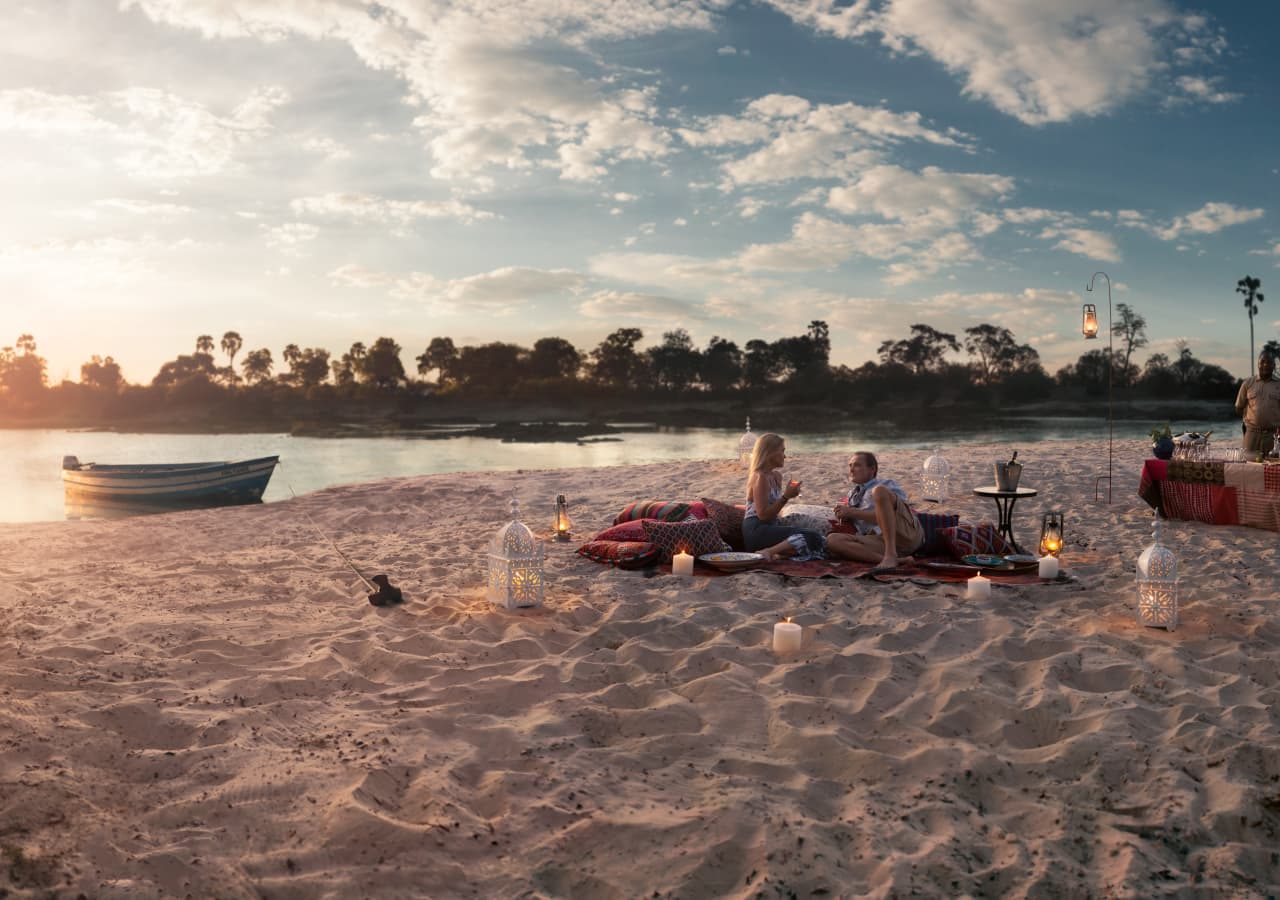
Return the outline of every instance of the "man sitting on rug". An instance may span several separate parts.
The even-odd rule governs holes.
[[[845,503],[833,508],[837,521],[851,523],[857,530],[857,534],[831,533],[826,540],[828,556],[875,564],[874,572],[893,568],[899,564],[899,553],[908,558],[924,542],[924,534],[919,520],[908,504],[906,492],[892,479],[879,477],[877,457],[871,452],[859,451],[849,459],[849,473],[854,484]]]

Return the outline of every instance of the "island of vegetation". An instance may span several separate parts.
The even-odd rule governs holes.
[[[388,434],[443,438],[471,432],[506,440],[607,439],[615,423],[640,422],[660,426],[740,427],[749,414],[779,430],[825,430],[865,420],[944,423],[981,415],[1009,417],[1095,415],[1111,389],[1116,418],[1230,419],[1238,380],[1221,367],[1197,359],[1188,341],[1178,341],[1176,356],[1153,352],[1139,364],[1138,352],[1148,345],[1145,319],[1136,309],[1119,302],[1113,319],[1114,356],[1103,342],[1051,375],[1042,366],[1038,352],[1001,325],[978,324],[957,335],[923,324],[912,325],[908,336],[882,342],[877,359],[855,368],[830,364],[830,327],[815,319],[802,335],[738,343],[716,336],[699,349],[683,328],[663,333],[659,343],[644,348],[641,328],[620,327],[587,352],[558,337],[541,337],[530,347],[500,342],[458,347],[450,337],[435,337],[415,359],[416,372],[405,370],[401,346],[390,336],[353,344],[338,357],[325,349],[288,344],[277,359],[268,348],[246,350],[238,332],[197,336],[194,351],[165,362],[149,384],[128,384],[111,356],[94,356],[80,367],[80,380],[51,384],[33,336],[25,334],[0,351],[0,427],[59,427],[161,432],[274,432],[326,436]],[[1259,279],[1248,281],[1251,335]],[[1271,338],[1262,348],[1280,356],[1280,343]]]

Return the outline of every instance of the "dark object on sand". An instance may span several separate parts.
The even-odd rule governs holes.
[[[390,584],[388,577],[384,574],[379,574],[372,577],[371,581],[378,586],[378,591],[369,595],[369,602],[376,606],[386,606],[402,603],[404,599],[402,590]]]

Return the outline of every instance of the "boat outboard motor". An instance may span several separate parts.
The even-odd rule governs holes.
[[[62,460],[62,470],[78,470],[82,467],[77,457],[72,455],[64,456]]]

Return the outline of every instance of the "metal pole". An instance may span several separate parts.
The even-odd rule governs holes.
[[[1095,280],[1100,275],[1106,279],[1108,298],[1108,327],[1109,349],[1107,362],[1108,378],[1108,473],[1106,477],[1108,484],[1108,492],[1107,503],[1111,504],[1112,484],[1113,436],[1114,432],[1113,415],[1113,364],[1114,356],[1112,322],[1111,282],[1106,272],[1095,272],[1086,288],[1087,292],[1092,292]],[[1097,494],[1095,486],[1095,500]]]

